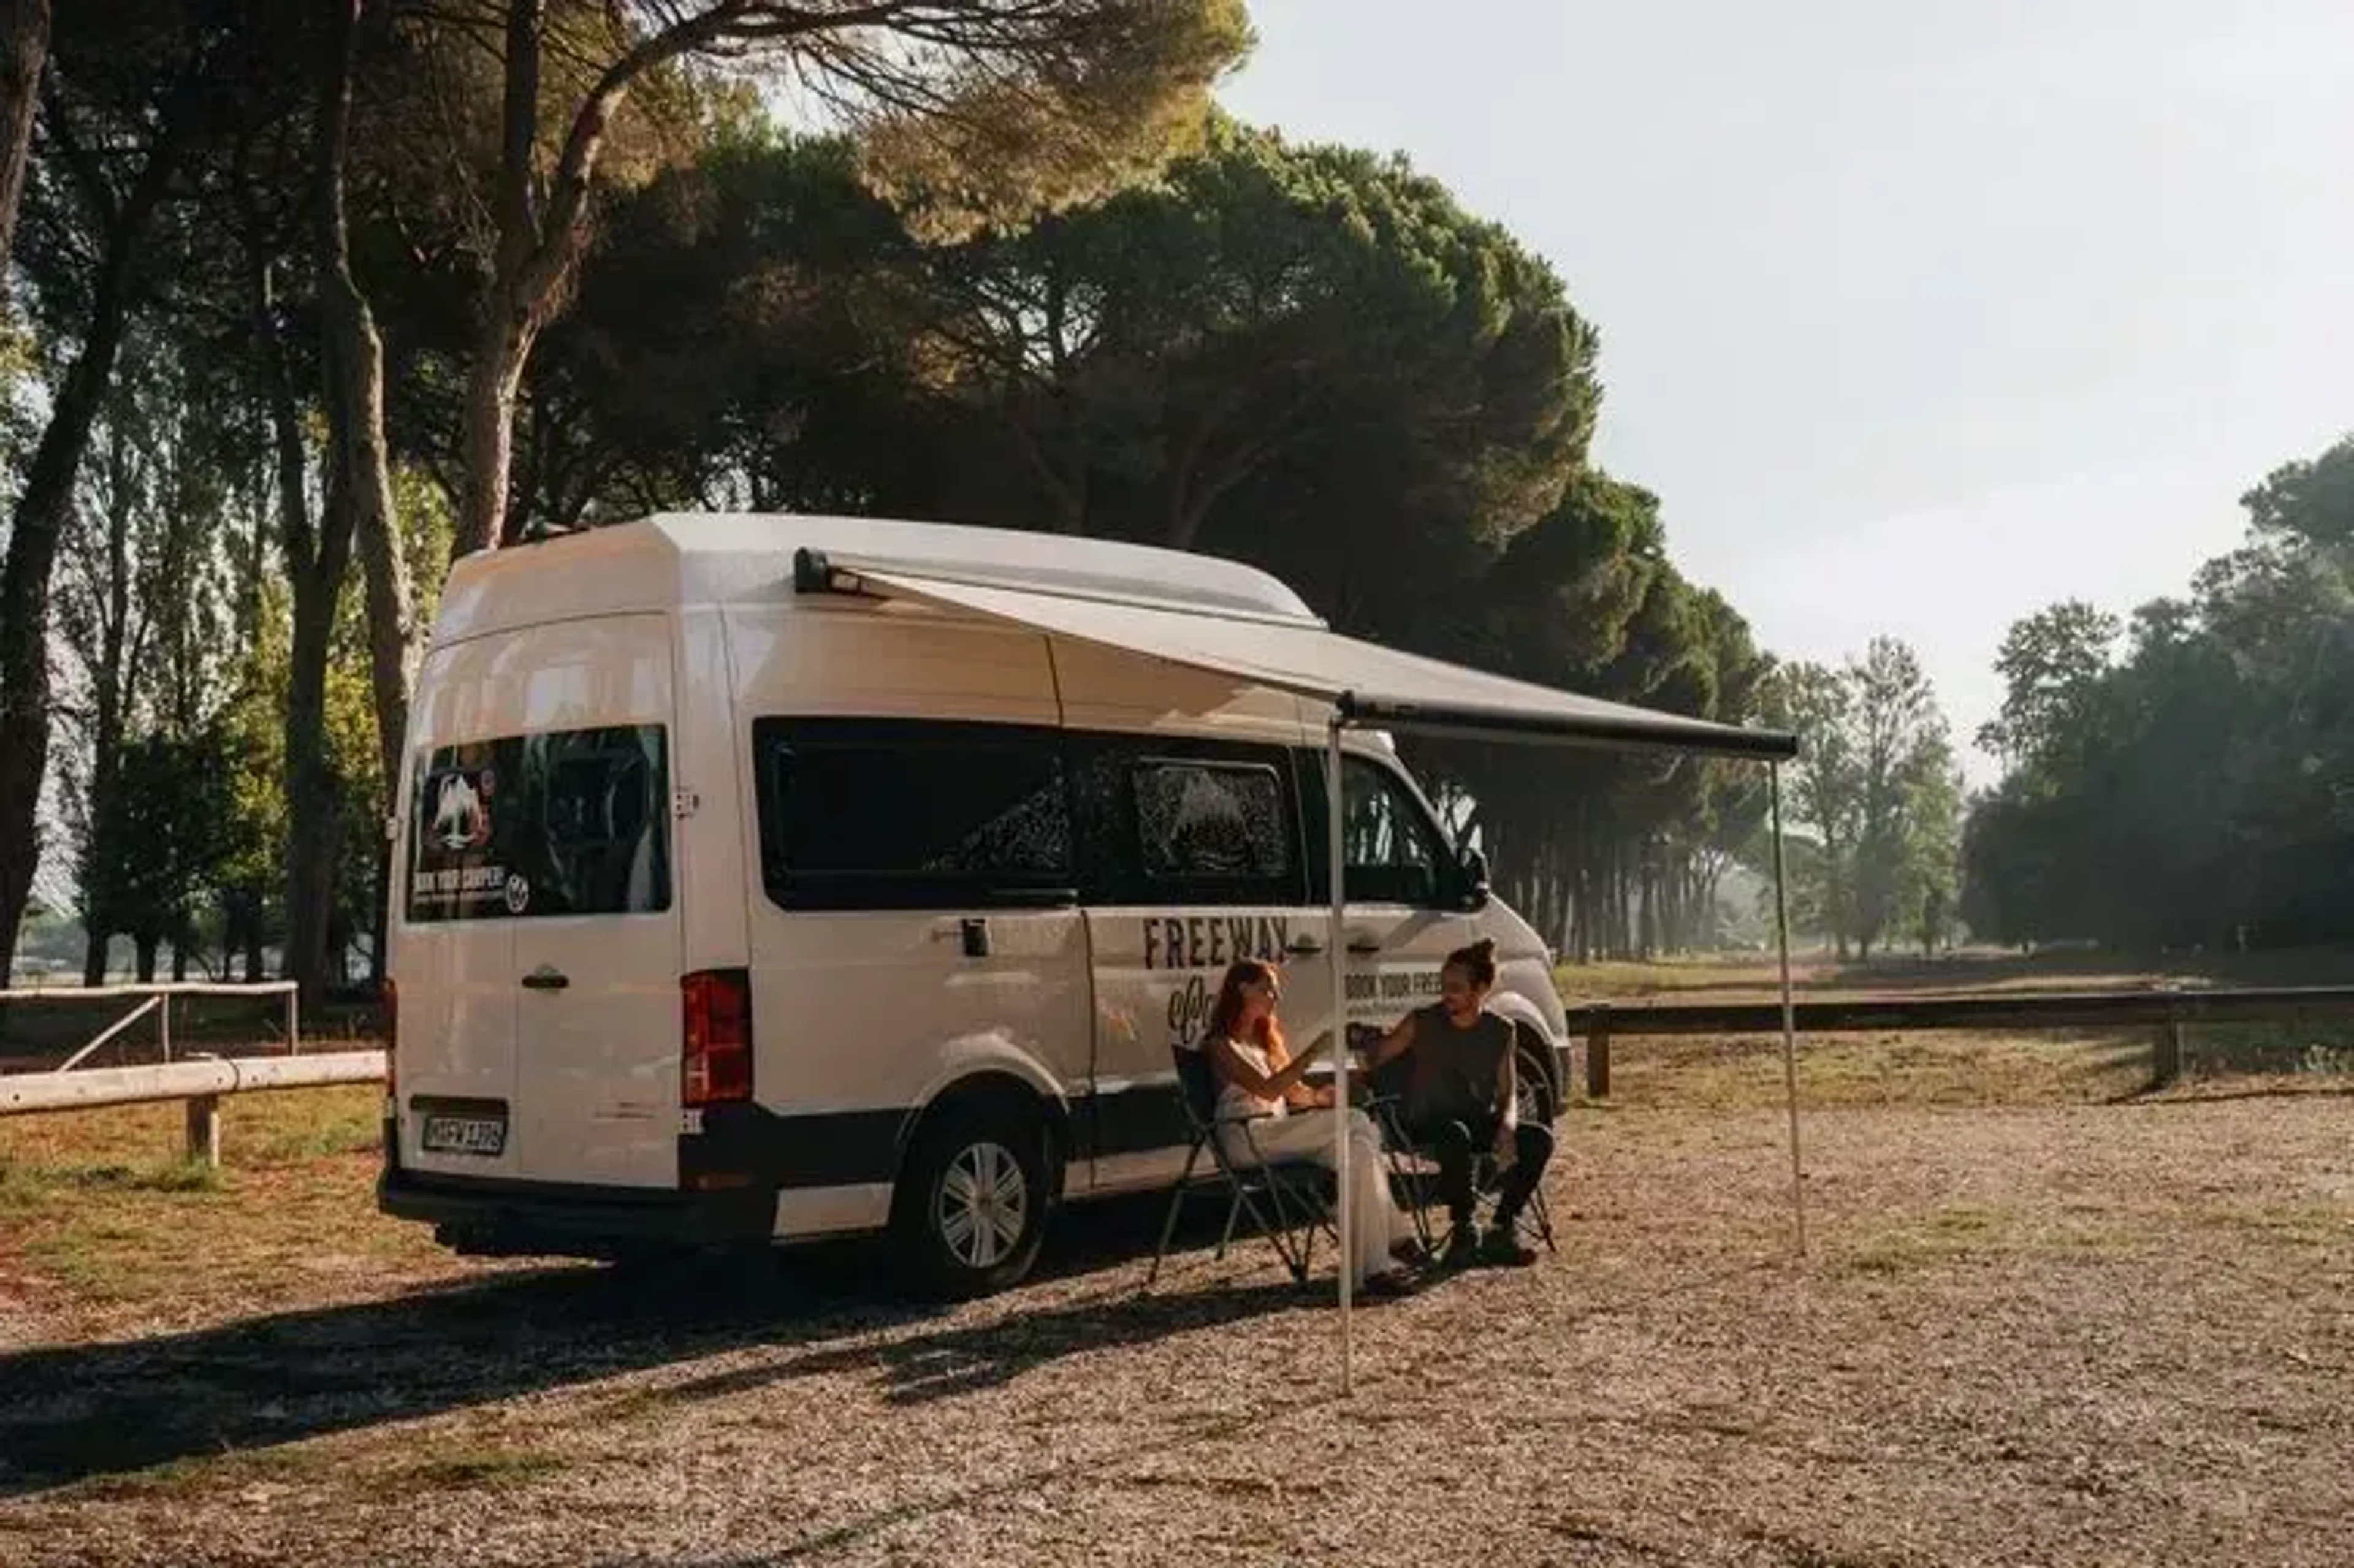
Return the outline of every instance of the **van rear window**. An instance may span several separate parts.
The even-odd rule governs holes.
[[[435,748],[417,759],[406,908],[408,922],[650,913],[669,908],[671,895],[666,732],[657,725],[544,732]]]
[[[1055,732],[1012,726],[926,721],[762,718],[754,725],[764,883],[773,902],[790,909],[872,909],[970,906],[1053,906],[1075,899],[1071,823],[1060,738]]]

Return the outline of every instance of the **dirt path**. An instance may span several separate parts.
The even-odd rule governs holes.
[[[1836,1112],[1809,1118],[1813,1256],[1789,1265],[1787,1159],[1771,1113],[1579,1112],[1555,1187],[1564,1254],[1530,1272],[1469,1276],[1358,1317],[1358,1395],[1331,1398],[1335,1321],[1248,1248],[1221,1264],[1198,1250],[1143,1301],[1128,1213],[1087,1226],[1059,1275],[1007,1298],[932,1316],[740,1275],[639,1287],[586,1270],[508,1274],[378,1301],[242,1313],[169,1334],[0,1354],[0,1563],[2347,1563],[2354,1549],[2354,1099],[2323,1096],[2111,1108]]]

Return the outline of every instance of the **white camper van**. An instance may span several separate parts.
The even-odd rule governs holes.
[[[1010,532],[830,517],[665,515],[463,559],[453,571],[416,689],[398,816],[389,963],[396,1022],[380,1204],[464,1251],[599,1255],[883,1232],[938,1288],[984,1291],[1023,1276],[1056,1203],[1167,1185],[1184,1151],[1170,1046],[1200,1032],[1224,968],[1240,955],[1290,960],[1285,1021],[1299,1042],[1331,1032],[1326,750],[1331,705],[1250,672],[1249,649],[1329,632],[1283,583],[1240,565],[1142,546]],[[1543,943],[1488,890],[1478,855],[1460,855],[1382,736],[1351,732],[1344,768],[1349,1019],[1380,1026],[1435,995],[1442,956],[1482,934],[1500,944],[1496,1007],[1520,1028],[1526,1113],[1549,1118],[1567,1076],[1564,1022]],[[1224,637],[1223,670],[1182,652],[1189,626]],[[1169,656],[1128,646],[1143,623],[1167,628]]]

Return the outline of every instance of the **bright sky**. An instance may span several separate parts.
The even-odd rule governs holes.
[[[1990,660],[2010,621],[2060,598],[2083,597],[2120,610],[2186,587],[2192,568],[2241,536],[2237,496],[2280,461],[2315,454],[2354,424],[2354,14],[2342,0],[2266,0],[2242,12],[2225,0],[1253,0],[1261,48],[1224,97],[1235,112],[1299,137],[1399,150],[1553,261],[1601,336],[1605,400],[1596,456],[1613,473],[1659,491],[1679,566],[1727,595],[1776,652],[1831,661],[1888,631],[1919,649],[1963,742],[1999,700]],[[1968,758],[1974,782],[1992,779],[1990,761]]]

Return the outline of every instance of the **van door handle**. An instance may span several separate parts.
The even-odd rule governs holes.
[[[543,991],[560,991],[568,987],[568,977],[550,966],[543,965],[522,978],[522,985],[528,989]]]
[[[1352,955],[1366,956],[1377,954],[1383,950],[1383,944],[1376,939],[1362,937],[1353,937],[1348,942],[1348,951]]]
[[[1306,957],[1320,954],[1324,951],[1324,945],[1313,937],[1303,935],[1293,938],[1287,944],[1287,951],[1296,956]]]

